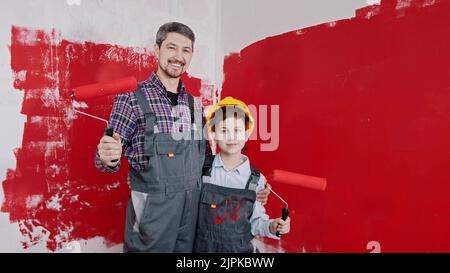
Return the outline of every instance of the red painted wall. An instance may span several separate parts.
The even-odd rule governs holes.
[[[293,221],[292,232],[279,244],[288,251],[327,252],[367,252],[366,245],[371,241],[380,242],[382,252],[450,252],[450,183],[450,43],[450,1],[430,1],[416,0],[403,7],[395,1],[382,1],[380,6],[373,6],[358,11],[355,18],[339,21],[335,24],[325,24],[264,39],[227,58],[224,65],[225,75],[222,97],[232,95],[254,105],[280,105],[280,146],[275,152],[259,152],[259,140],[249,144],[249,154],[253,162],[267,174],[275,168],[327,178],[328,187],[325,193],[274,183],[273,187],[289,201]],[[272,195],[268,211],[275,216],[280,215],[281,204]]]
[[[109,44],[79,43],[65,40],[55,31],[48,32],[13,26],[10,46],[12,70],[16,73],[14,87],[24,93],[21,113],[27,117],[24,129],[22,146],[15,151],[17,162],[17,169],[9,169],[6,180],[1,183],[6,197],[0,211],[9,213],[10,222],[18,222],[24,238],[23,247],[26,248],[46,240],[48,249],[53,251],[64,246],[65,243],[75,240],[104,237],[108,247],[122,242],[125,216],[125,209],[129,194],[126,178],[128,167],[125,163],[121,172],[113,175],[103,174],[95,169],[93,160],[98,142],[106,125],[94,119],[75,115],[72,108],[71,89],[77,86],[116,79],[127,76],[136,76],[140,81],[146,79],[157,66],[154,57],[148,50],[140,48],[125,48]],[[110,96],[85,101],[88,108],[80,110],[108,119],[115,96]],[[185,75],[183,79],[187,87],[194,95],[199,96],[202,85],[201,80]]]
[[[404,252],[450,251],[450,206],[447,200],[450,193],[448,166],[450,162],[450,54],[448,50],[450,41],[449,1],[417,0],[397,10],[397,1],[382,1],[381,5],[360,10],[355,18],[295,31],[262,40],[227,58],[225,62],[225,80],[222,96],[233,95],[251,104],[280,105],[280,146],[275,152],[259,152],[259,140],[248,144],[252,162],[266,174],[275,168],[328,178],[328,189],[322,192],[273,183],[273,188],[289,201],[293,221],[291,233],[280,242],[266,241],[292,252],[365,252],[369,241],[379,241],[382,252]],[[2,184],[5,196],[1,211],[9,213],[10,221],[19,223],[26,248],[41,241],[48,235],[48,248],[53,251],[66,242],[102,236],[109,246],[122,242],[125,201],[129,195],[125,180],[126,169],[112,176],[96,172],[92,160],[95,149],[104,127],[102,123],[85,117],[73,116],[70,87],[132,75],[142,80],[147,77],[155,65],[152,55],[143,49],[67,41],[56,32],[39,31],[30,36],[28,28],[12,27],[11,66],[16,75],[14,87],[25,93],[21,113],[26,116],[22,146],[16,150],[17,167],[8,171],[7,178]],[[86,101],[89,112],[104,117],[108,117],[113,97]],[[200,79],[184,78],[189,89],[198,95],[203,87]],[[281,204],[272,194],[267,211],[273,216],[279,216]],[[41,226],[48,232],[34,232]],[[24,41],[24,36],[34,39]]]

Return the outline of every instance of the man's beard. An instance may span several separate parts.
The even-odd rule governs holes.
[[[181,66],[179,72],[173,71],[169,69],[170,63],[168,63],[165,68],[160,65],[159,65],[161,69],[168,77],[173,78],[180,78],[183,73],[184,73],[183,69],[184,65]]]

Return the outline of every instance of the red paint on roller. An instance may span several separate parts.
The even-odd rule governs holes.
[[[124,78],[108,82],[81,86],[74,88],[74,95],[75,99],[80,100],[93,98],[112,95],[116,95],[121,93],[132,92],[137,90],[137,81],[135,77],[127,77]]]
[[[327,182],[325,178],[310,176],[297,173],[290,172],[282,170],[275,169],[270,177],[271,181],[290,185],[299,186],[316,190],[325,191],[327,184]]]

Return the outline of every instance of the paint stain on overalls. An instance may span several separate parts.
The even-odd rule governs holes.
[[[254,251],[251,241],[254,237],[251,232],[250,218],[253,212],[254,203],[256,199],[256,190],[258,182],[260,178],[260,172],[255,168],[251,166],[251,174],[244,189],[230,188],[216,185],[209,183],[211,178],[211,170],[214,157],[208,157],[203,168],[203,179],[198,216],[198,220],[196,236],[194,247],[194,252],[201,253],[250,253]]]

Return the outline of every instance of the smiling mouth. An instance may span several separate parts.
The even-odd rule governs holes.
[[[177,62],[170,62],[169,60],[169,64],[173,67],[179,69],[181,69],[184,65],[183,63]]]
[[[239,145],[237,144],[227,144],[227,146],[232,146],[233,147]]]

